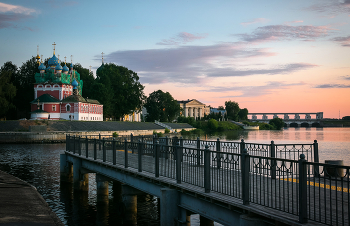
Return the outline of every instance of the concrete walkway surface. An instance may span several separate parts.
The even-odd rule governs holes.
[[[15,177],[0,170],[0,225],[9,226],[40,226],[44,225],[53,226],[59,226],[64,225],[57,216],[51,209],[43,198],[34,187],[27,183]]]

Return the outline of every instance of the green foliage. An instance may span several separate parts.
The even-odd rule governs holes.
[[[194,118],[193,117],[189,117],[179,116],[177,120],[178,123],[186,123],[191,124],[189,125],[196,127],[194,126],[196,122]]]
[[[210,119],[208,122],[208,128],[211,130],[217,130],[218,128],[218,122],[214,119]]]
[[[224,110],[226,109],[222,106],[218,106],[218,108],[216,109],[220,110]]]
[[[222,122],[218,122],[218,131],[222,131],[235,130],[239,130],[243,129],[239,126],[233,123],[226,121],[220,121]]]
[[[240,109],[238,113],[238,116],[239,120],[247,120],[248,118],[248,109],[246,108],[242,109]]]
[[[180,107],[176,100],[173,98],[169,92],[164,93],[161,89],[156,91],[152,92],[147,99],[146,103],[144,106],[147,110],[148,115],[146,117],[146,121],[151,122],[155,121],[156,120],[164,122],[169,122],[173,121],[180,112]]]
[[[237,121],[238,117],[238,113],[240,109],[238,103],[230,100],[231,101],[225,101],[225,108],[227,113],[227,117],[232,120]]]
[[[113,135],[113,137],[118,137],[120,135],[116,132],[114,132]]]
[[[15,107],[12,100],[16,95],[16,87],[10,82],[11,80],[11,72],[9,71],[1,71],[0,76],[0,118],[5,117],[8,112],[11,108],[15,108]]]
[[[122,66],[118,66],[112,63],[108,64],[104,64],[98,69],[96,73],[97,74],[96,83],[101,84],[99,88],[104,88],[104,94],[99,94],[95,92],[92,96],[93,99],[102,100],[101,103],[104,104],[104,115],[107,117],[113,117],[117,120],[127,114],[130,114],[136,110],[141,110],[142,104],[145,98],[143,90],[144,90],[144,87],[141,83],[140,84],[138,74]],[[101,96],[104,95],[105,97]]]
[[[341,118],[343,119],[341,120],[350,120],[350,116],[345,116]]]
[[[271,125],[276,129],[279,130],[284,127],[284,123],[282,119],[277,117],[275,118],[270,120],[269,123]]]
[[[170,133],[170,130],[167,128],[165,128],[165,133]]]
[[[261,123],[259,126],[259,130],[272,130],[276,128],[272,125],[265,123]]]

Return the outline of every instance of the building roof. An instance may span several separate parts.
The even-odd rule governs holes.
[[[38,101],[39,99],[39,102],[45,102],[43,103],[52,102],[59,102],[61,101],[49,94],[44,94],[42,95],[31,102],[32,104],[36,104]]]
[[[62,102],[70,103],[79,102],[94,104],[100,104],[100,102],[96,100],[92,99],[85,98],[79,95],[71,95],[62,100]]]

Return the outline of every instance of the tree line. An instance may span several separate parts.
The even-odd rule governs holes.
[[[82,67],[79,63],[73,65],[73,69],[77,71],[80,75],[80,79],[83,80],[84,84],[82,93],[85,98],[95,99],[104,105],[104,117],[112,118],[118,120],[126,114],[130,114],[135,111],[141,111],[142,105],[146,98],[144,94],[144,87],[139,81],[138,74],[124,67],[116,65],[112,63],[108,64],[104,64],[99,67],[96,73],[96,79],[90,70]],[[24,118],[30,118],[30,110],[31,112],[30,102],[34,100],[34,92],[35,74],[39,72],[36,58],[33,57],[18,67],[10,61],[6,62],[0,69],[0,119],[7,119],[12,120]],[[47,68],[49,58],[43,63]],[[65,65],[62,61],[61,66]]]

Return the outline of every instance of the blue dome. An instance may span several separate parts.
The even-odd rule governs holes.
[[[63,69],[61,65],[59,64],[54,68],[57,70],[62,70]]]
[[[46,69],[45,65],[41,63],[38,68],[40,70],[45,70]]]
[[[73,89],[77,89],[77,87],[79,84],[78,83],[75,79],[74,77],[72,84],[73,88]]]
[[[48,64],[50,66],[55,66],[59,64],[59,60],[54,54],[53,57],[49,59]]]
[[[69,68],[65,65],[64,64],[63,69],[64,73],[65,71],[69,71]]]

